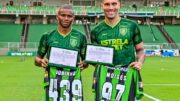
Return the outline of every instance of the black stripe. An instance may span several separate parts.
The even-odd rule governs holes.
[[[92,89],[96,90],[97,84],[97,80],[98,74],[97,76],[98,68],[100,67],[96,67],[94,71],[93,78]]]
[[[62,79],[62,75],[60,75],[56,74],[57,84],[58,97],[58,101],[60,101],[60,97],[61,93],[60,83]],[[57,68],[57,72],[60,71],[62,72],[63,70],[59,68]]]
[[[141,86],[142,84],[141,85],[142,81],[142,78],[140,72],[141,71],[138,71],[138,75],[139,81],[138,80],[139,84],[139,91],[142,91],[143,93],[143,87]]]
[[[83,84],[82,83],[81,72],[80,73],[80,79],[82,87],[81,86],[82,92],[82,101],[84,101],[83,92]]]
[[[95,68],[97,68],[96,71],[98,73],[95,74],[96,76],[96,80],[95,89],[96,90],[95,93],[96,91],[95,97],[96,95],[95,100],[95,101],[99,101],[100,95],[100,89],[99,91],[100,85],[99,86],[100,82],[99,84],[100,80],[100,76],[99,78],[101,71],[101,66],[99,65],[99,66]],[[97,74],[98,75],[96,75],[96,74]]]
[[[122,75],[122,80],[119,79],[119,83],[118,84],[124,85],[125,83],[125,81],[124,80],[127,73],[127,71],[123,71],[128,69],[128,66],[121,66],[120,70],[121,68],[120,78]],[[125,70],[122,70],[123,69]]]
[[[74,79],[74,76],[69,76],[70,85],[70,89],[69,93],[70,97],[69,101],[72,101],[73,96],[72,91],[72,83]],[[70,73],[75,72],[74,70],[70,70]]]
[[[112,68],[108,68],[107,73],[114,74],[114,69]],[[106,77],[106,82],[112,82],[112,78],[110,77]]]
[[[49,86],[47,86],[45,87],[46,93],[46,101],[49,101]]]
[[[46,93],[46,101],[49,101],[49,91],[50,79],[50,68],[46,68],[45,72],[48,72],[48,76],[44,78],[44,83],[48,82],[49,84],[49,85],[45,87]]]

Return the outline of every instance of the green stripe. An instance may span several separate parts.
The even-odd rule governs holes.
[[[55,80],[56,76],[56,71],[57,71],[56,67],[50,67],[50,78],[54,78]]]
[[[102,99],[102,89],[103,85],[106,81],[106,77],[108,69],[107,68],[107,67],[102,65],[101,67],[100,65],[100,76],[104,76],[105,77],[100,77],[100,80],[99,78],[100,84],[99,83],[100,86],[99,88],[100,90],[99,89],[100,93],[98,100],[99,98]]]
[[[78,69],[77,67],[75,75],[74,80],[77,79],[81,80],[79,79],[81,79],[81,75],[79,67]]]
[[[132,78],[131,80],[133,73],[134,70],[132,69],[134,68],[128,67],[129,68],[126,74],[125,88],[125,90],[122,96],[122,101],[128,101],[128,99],[130,88],[131,82]]]
[[[138,76],[134,76],[134,78],[136,85],[136,89],[137,87],[136,92],[136,97],[138,100],[142,98],[143,96],[143,91],[140,91],[139,88],[140,84],[139,86],[139,78],[138,71],[137,71],[133,74]]]
[[[112,92],[113,90],[112,95],[111,99],[114,100],[116,99],[116,92],[117,94],[116,86],[118,83],[119,79],[117,79],[116,77],[112,79],[112,86],[113,87],[112,90],[113,88]],[[121,73],[119,69],[115,69],[114,72],[115,75],[117,75]]]

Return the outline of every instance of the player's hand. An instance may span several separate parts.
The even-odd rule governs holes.
[[[81,71],[88,67],[88,64],[84,62],[80,62],[79,61],[78,66],[81,70]]]
[[[140,62],[131,62],[133,63],[129,64],[129,66],[135,69],[140,70],[142,69],[142,63]]]
[[[48,59],[41,59],[41,67],[46,68],[48,67],[48,63],[47,65],[48,62]]]

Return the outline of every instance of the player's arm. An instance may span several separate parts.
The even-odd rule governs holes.
[[[143,64],[145,60],[144,46],[142,41],[141,43],[137,44],[135,47],[137,59],[137,61]]]
[[[85,58],[85,51],[87,43],[87,40],[85,36],[81,39],[83,39],[81,47],[80,52],[81,61],[78,63],[78,67],[82,70],[88,67],[88,64],[83,61]]]
[[[43,57],[39,55],[38,54],[35,58],[35,65],[41,67],[45,68],[49,66],[48,65],[47,62],[48,64],[48,59],[43,59]]]
[[[141,70],[143,64],[145,59],[145,56],[143,43],[141,35],[140,30],[137,24],[135,24],[134,36],[133,37],[134,45],[136,53],[136,57],[137,57],[136,61],[131,63],[130,66],[136,69]]]
[[[144,49],[143,42],[140,43],[136,45],[135,44],[135,49],[136,53],[137,61],[131,63],[130,66],[136,69],[141,70],[143,64],[145,60],[145,56]]]
[[[44,57],[47,52],[47,40],[46,42],[47,38],[47,34],[46,34],[42,36],[40,40],[38,49],[37,53],[37,57],[36,55],[34,61],[36,66],[43,67],[45,68],[48,67],[47,62],[48,64],[48,59],[45,59]]]

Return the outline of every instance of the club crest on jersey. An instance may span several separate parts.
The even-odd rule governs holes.
[[[119,30],[120,34],[124,36],[125,35],[126,35],[128,29],[126,28],[120,28]]]
[[[70,44],[72,47],[76,47],[78,43],[78,40],[75,38],[71,38],[70,40]]]

